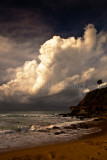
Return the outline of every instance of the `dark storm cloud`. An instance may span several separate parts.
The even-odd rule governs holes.
[[[50,35],[53,35],[50,33],[53,29],[54,34],[59,35],[67,38],[69,35],[79,36],[83,34],[83,26],[88,25],[86,24],[91,23],[95,25],[99,31],[107,28],[107,19],[106,21],[107,13],[107,4],[106,0],[76,0],[61,0],[55,1],[44,0],[36,1],[32,0],[22,1],[18,0],[20,1],[3,1],[3,3],[0,3],[1,5],[1,17],[2,21],[7,21],[7,23],[10,19],[8,31],[6,29],[5,31],[5,26],[1,26],[1,29],[4,28],[3,34],[4,34],[9,31],[10,36],[15,37],[19,37],[27,39],[33,37],[38,36],[36,35],[41,34],[43,33],[39,31],[42,30],[42,26],[44,24],[45,24],[50,27],[47,29],[45,31],[49,32]],[[26,34],[24,34],[24,25],[26,25],[26,30],[29,32]],[[40,29],[38,28],[34,30],[36,26],[36,25],[40,27]],[[7,9],[4,13],[4,7],[6,10],[7,5]],[[17,32],[12,32],[16,30],[17,27]],[[52,29],[50,32],[49,29],[50,28]],[[24,10],[26,10],[25,14]],[[40,23],[42,21],[42,25]]]
[[[69,111],[69,107],[72,105],[70,104],[75,105],[81,100],[81,99],[84,95],[85,94],[80,95],[80,92],[78,88],[74,87],[72,87],[72,90],[68,89],[67,90],[63,90],[62,92],[55,95],[49,96],[44,94],[44,96],[42,93],[41,97],[29,96],[29,102],[21,103],[15,101],[15,98],[9,97],[9,99],[7,99],[3,102],[0,103],[0,111],[4,110],[2,111],[8,110],[6,111],[13,110],[11,111],[20,110],[36,110],[34,109],[39,110],[66,110],[68,109]],[[12,101],[12,103],[9,102]],[[17,96],[16,97],[17,99]]]
[[[50,30],[47,24],[46,24],[44,19],[42,13],[37,11],[31,10],[20,9],[14,8],[7,8],[9,9],[4,8],[2,9],[0,9],[1,12],[0,17],[0,34],[3,36],[8,36],[17,40],[19,40],[19,43],[22,39],[22,41],[26,41],[30,39],[33,39],[40,36],[41,37],[43,33],[51,33],[51,28]]]

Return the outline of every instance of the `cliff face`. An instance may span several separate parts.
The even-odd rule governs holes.
[[[105,105],[107,105],[107,87],[105,88],[97,89],[92,91],[87,94],[84,98],[78,105],[79,106],[85,106],[98,105],[102,105],[100,106]]]
[[[104,114],[107,110],[107,87],[105,88],[97,89],[90,92],[86,94],[86,95],[80,103],[76,106],[72,106],[70,107],[71,109],[71,115],[76,116],[92,117],[95,116],[102,114]]]

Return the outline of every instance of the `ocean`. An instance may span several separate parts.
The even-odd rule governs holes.
[[[63,113],[67,113],[64,111],[65,112],[57,111],[28,111],[26,112],[14,112],[0,113],[0,152],[4,151],[16,149],[20,148],[31,147],[49,144],[62,142],[71,141],[77,139],[82,136],[86,134],[89,134],[96,131],[94,128],[85,129],[81,128],[75,129],[77,128],[71,128],[68,126],[74,125],[72,124],[84,123],[88,121],[93,121],[93,119],[92,118],[88,119],[86,118],[82,120],[79,119],[75,117],[62,117],[64,116],[59,114]]]

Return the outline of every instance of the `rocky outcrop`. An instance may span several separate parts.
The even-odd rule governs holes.
[[[105,88],[97,89],[92,91],[87,94],[84,98],[78,105],[79,106],[91,106],[92,105],[97,106],[95,105],[99,106],[97,105],[103,106],[107,105],[107,87]]]
[[[104,113],[107,112],[107,87],[105,88],[97,89],[92,91],[88,93],[87,94],[80,103],[76,106],[72,106],[70,107],[71,111],[71,114],[72,116],[83,117],[81,116],[86,117],[92,117],[97,116],[102,114],[106,114]]]

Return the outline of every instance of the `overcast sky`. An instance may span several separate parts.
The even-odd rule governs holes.
[[[55,1],[41,0],[37,1],[31,0],[15,0],[4,0],[0,2],[0,110],[10,111],[11,110],[65,110],[69,108],[69,106],[78,104],[80,100],[84,97],[86,93],[93,89],[97,88],[97,80],[102,79],[105,86],[107,81],[107,4],[106,0],[59,0]]]

